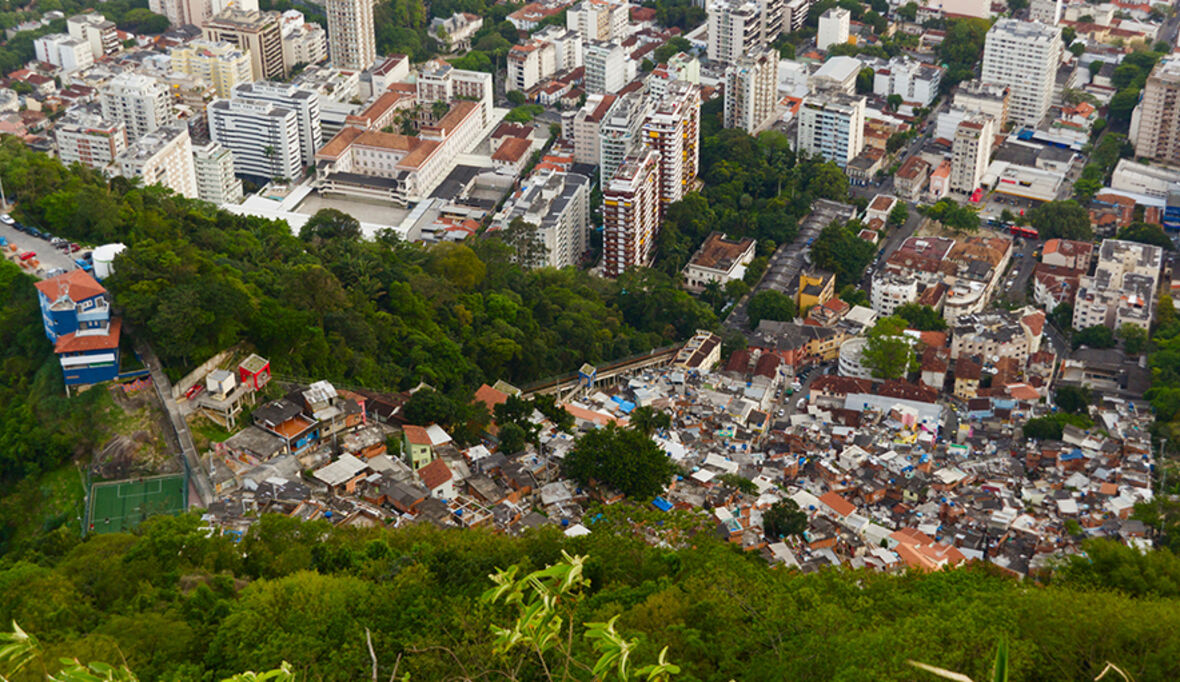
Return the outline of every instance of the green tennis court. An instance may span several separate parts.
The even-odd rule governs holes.
[[[186,509],[186,484],[184,475],[164,475],[154,477],[95,483],[90,490],[87,531],[95,533],[112,533],[130,530],[150,516],[161,514],[178,514]]]

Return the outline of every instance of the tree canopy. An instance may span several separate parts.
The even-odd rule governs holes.
[[[1058,238],[1086,241],[1093,239],[1093,234],[1089,212],[1075,200],[1045,202],[1028,212],[1029,224],[1038,231],[1039,238],[1046,239]]]
[[[649,436],[637,428],[621,428],[612,424],[604,428],[596,429],[582,435],[563,461],[563,474],[586,486],[594,482],[616,490],[631,498],[644,499],[659,495],[678,469]]]
[[[876,246],[858,236],[863,226],[858,220],[852,220],[845,224],[835,222],[822,229],[811,248],[812,261],[815,265],[836,275],[836,286],[843,287],[859,283],[867,267],[873,260],[876,254]]]
[[[1109,659],[1148,681],[1180,678],[1180,560],[1168,550],[1144,553],[1107,541],[1086,543],[1086,556],[1069,562],[1044,586],[1016,580],[984,564],[927,573],[893,575],[865,570],[771,571],[759,555],[714,538],[709,516],[677,511],[667,513],[627,502],[588,510],[590,535],[567,539],[558,524],[512,536],[477,530],[439,530],[426,523],[390,528],[352,528],[265,514],[239,539],[210,533],[198,514],[150,518],[135,535],[115,534],[44,545],[38,552],[6,561],[0,569],[0,621],[19,624],[41,640],[50,674],[63,656],[125,664],[141,679],[219,679],[247,670],[268,670],[287,660],[302,679],[371,680],[373,663],[366,642],[370,634],[380,680],[388,679],[395,666],[414,680],[497,677],[505,665],[521,680],[547,679],[542,662],[497,654],[495,625],[510,630],[518,609],[480,599],[502,569],[520,576],[563,561],[563,552],[584,556],[582,598],[558,601],[576,606],[562,616],[578,626],[616,615],[619,633],[637,640],[635,661],[655,661],[664,646],[686,679],[863,679],[866,670],[884,682],[916,679],[906,660],[915,658],[986,680],[998,635],[1011,642],[1013,678],[1094,679]],[[570,653],[579,664],[592,665],[598,655],[590,640],[575,636]],[[647,536],[665,539],[667,546],[649,546]]]

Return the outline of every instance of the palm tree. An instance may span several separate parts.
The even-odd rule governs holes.
[[[630,416],[630,423],[631,427],[643,433],[644,435],[649,436],[658,429],[666,429],[670,427],[671,423],[670,417],[667,413],[658,411],[649,406],[643,406],[635,409]]]

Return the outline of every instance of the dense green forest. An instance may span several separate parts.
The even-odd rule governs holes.
[[[602,280],[571,269],[524,271],[512,263],[507,247],[495,239],[425,248],[387,237],[364,241],[353,229],[332,227],[338,213],[320,216],[325,229],[293,236],[286,223],[236,215],[119,177],[108,180],[94,170],[63,167],[55,159],[29,151],[14,137],[0,143],[0,166],[6,191],[17,197],[16,217],[64,236],[94,244],[118,240],[130,246],[106,283],[128,323],[147,336],[167,366],[177,371],[197,363],[238,340],[248,340],[273,362],[278,373],[380,388],[405,389],[425,380],[446,393],[469,391],[483,382],[503,378],[520,384],[576,368],[579,364],[627,356],[682,339],[697,329],[716,325],[712,311],[677,288],[671,277],[642,269],[615,280]]]
[[[1012,680],[1091,680],[1109,660],[1144,682],[1180,678],[1180,563],[1169,551],[1144,555],[1111,543],[1089,545],[1089,558],[1070,565],[1045,586],[1002,576],[985,566],[902,576],[831,569],[808,575],[767,567],[761,559],[691,529],[702,527],[693,519],[625,506],[609,507],[589,537],[566,539],[555,526],[514,538],[477,531],[440,531],[424,525],[399,530],[338,528],[267,515],[238,543],[226,536],[209,538],[197,516],[151,518],[137,535],[103,535],[79,543],[69,532],[57,532],[22,560],[9,558],[0,571],[0,622],[15,621],[42,640],[49,662],[60,656],[127,663],[144,679],[196,680],[277,666],[286,659],[307,679],[356,680],[371,676],[365,632],[370,629],[382,680],[397,668],[417,681],[480,676],[483,672],[520,665],[518,679],[546,679],[536,656],[494,655],[491,625],[510,626],[513,609],[479,600],[495,570],[520,563],[528,571],[561,560],[561,550],[588,557],[584,572],[590,583],[573,606],[572,623],[606,621],[615,616],[622,635],[638,638],[634,661],[653,661],[665,645],[668,660],[683,668],[678,680],[919,680],[904,660],[913,658],[983,678],[998,640],[1009,639]],[[638,535],[659,523],[679,550],[650,548]],[[573,638],[574,658],[589,663],[596,656],[581,636]]]

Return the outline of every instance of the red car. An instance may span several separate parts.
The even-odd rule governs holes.
[[[19,257],[21,261],[26,261],[36,257],[37,254],[33,251],[28,251],[21,253]]]
[[[204,390],[204,386],[199,383],[192,385],[186,392],[185,395],[187,399],[191,399],[197,395]]]
[[[69,252],[72,253],[78,252],[81,248],[78,244],[74,243],[70,243],[69,246]]]

